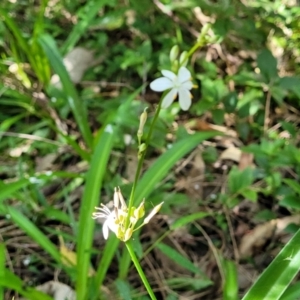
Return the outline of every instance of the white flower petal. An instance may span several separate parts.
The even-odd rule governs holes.
[[[162,102],[162,108],[166,108],[170,106],[175,99],[175,98],[177,94],[177,89],[173,88],[173,89],[168,92],[168,93],[164,98]]]
[[[164,91],[172,87],[173,87],[173,83],[169,78],[163,77],[159,77],[161,78],[156,79],[150,83],[150,87],[153,91],[160,92]]]
[[[181,67],[178,72],[178,81],[182,83],[186,81],[191,79],[191,74],[189,70],[185,67]]]
[[[179,103],[182,110],[188,110],[191,105],[191,96],[190,92],[186,89],[180,89],[179,92]]]
[[[109,234],[109,230],[108,223],[109,225],[109,220],[106,220],[103,225],[103,226],[102,230],[104,239],[107,240]]]
[[[177,77],[178,76],[174,73],[168,70],[162,70],[161,72],[164,76],[172,81],[174,81]]]
[[[181,85],[181,88],[184,89],[191,90],[193,88],[193,84],[190,80],[185,82],[184,81]]]

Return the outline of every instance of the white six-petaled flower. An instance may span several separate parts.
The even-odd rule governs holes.
[[[127,206],[119,188],[115,188],[114,197],[114,210],[112,211],[105,205],[101,204],[101,207],[95,207],[95,209],[99,211],[93,213],[92,217],[93,219],[102,218],[106,219],[103,224],[103,228],[102,229],[104,238],[107,239],[109,235],[109,230],[115,233],[117,238],[125,242],[130,239],[134,231],[140,228],[149,222],[152,217],[157,213],[162,206],[163,202],[156,206],[149,215],[145,218],[143,223],[139,227],[135,228],[135,226],[139,220],[144,216],[145,212],[144,205],[145,201],[143,200],[137,208],[133,207],[129,210]]]
[[[156,79],[150,83],[150,88],[154,91],[158,92],[162,92],[171,89],[166,95],[162,101],[162,108],[166,108],[170,106],[175,99],[178,94],[179,104],[182,110],[188,110],[191,105],[191,100],[192,96],[190,91],[193,87],[193,84],[191,80],[191,74],[189,70],[185,67],[180,67],[177,74],[174,73],[168,70],[163,70],[161,71],[164,77],[161,77]]]
[[[110,211],[110,209],[106,206],[102,204],[101,203],[101,207],[94,207],[101,212],[94,212],[92,216],[93,219],[102,218],[106,219],[103,224],[102,230],[104,239],[107,239],[109,235],[109,230],[110,230],[115,233],[116,233],[118,227],[116,223],[116,215],[115,211]]]

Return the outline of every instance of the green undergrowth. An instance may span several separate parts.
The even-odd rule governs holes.
[[[26,0],[14,2],[7,1],[0,7],[0,225],[0,299],[54,299],[36,287],[55,278],[75,290],[77,299],[150,299],[139,278],[124,245],[112,233],[107,241],[102,236],[102,225],[91,218],[95,206],[113,200],[114,187],[120,187],[125,198],[129,199],[137,163],[138,143],[136,137],[141,113],[148,107],[148,120],[143,131],[148,132],[161,96],[149,89],[149,82],[160,76],[160,71],[171,68],[169,52],[175,44],[183,51],[189,51],[206,23],[212,24],[207,34],[213,41],[195,52],[190,59],[191,71],[196,86],[193,90],[193,103],[189,111],[181,111],[178,102],[161,111],[154,127],[140,181],[136,185],[134,205],[144,200],[147,211],[164,201],[159,215],[140,231],[134,233],[131,246],[144,271],[157,299],[177,300],[181,297],[208,299],[294,300],[300,297],[298,275],[300,263],[299,222],[295,221],[300,211],[300,161],[299,138],[300,85],[299,68],[300,43],[299,36],[299,6],[288,1],[166,1],[109,1],[103,0],[41,2]],[[275,231],[258,250],[266,253],[268,264],[258,263],[254,249],[249,256],[238,255],[242,224],[248,228],[242,234],[262,224],[288,217],[295,217],[278,237]],[[75,82],[63,63],[63,57],[78,47],[88,50],[93,54],[79,81]],[[244,287],[238,280],[241,268],[257,271],[255,278]],[[61,86],[53,84],[52,74],[57,74]],[[75,64],[83,58],[79,55]]]

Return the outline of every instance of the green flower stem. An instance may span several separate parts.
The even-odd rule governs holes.
[[[140,278],[141,278],[148,293],[152,300],[157,300],[156,296],[155,296],[153,291],[145,275],[137,258],[135,254],[131,244],[130,241],[125,243],[132,260],[139,274]]]
[[[151,124],[150,128],[145,144],[146,144],[146,148],[143,152],[141,156],[138,161],[138,165],[130,196],[128,208],[128,211],[130,212],[133,205],[134,200],[134,196],[139,177],[142,169],[143,164],[147,149],[149,145],[150,141],[154,128],[154,126],[158,118],[161,108],[162,99],[164,98],[165,94],[166,93],[164,93],[161,98],[161,99],[157,108],[153,119]],[[129,219],[130,215],[129,213],[126,221],[126,226],[130,225],[129,224]]]
[[[190,49],[185,58],[181,63],[180,65],[182,66],[188,59],[197,49],[202,47],[207,44],[209,42],[206,37],[208,31],[211,27],[211,24],[206,25],[208,26],[203,27],[203,28],[198,39],[196,44]]]

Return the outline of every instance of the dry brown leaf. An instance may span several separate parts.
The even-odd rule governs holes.
[[[239,163],[242,155],[242,151],[238,148],[234,147],[230,147],[226,149],[221,153],[221,154],[219,158],[221,160],[231,160],[236,162]]]
[[[51,281],[47,282],[42,285],[36,287],[36,289],[49,295],[55,300],[76,300],[76,294],[74,290],[72,288],[65,284],[58,282],[54,281]]]
[[[239,169],[242,170],[246,169],[248,167],[253,167],[254,164],[253,163],[254,155],[252,153],[248,153],[242,152],[241,155],[239,163]]]
[[[67,54],[63,60],[65,66],[69,74],[70,78],[73,83],[77,83],[81,82],[81,80],[86,70],[93,65],[94,65],[95,61],[94,52],[86,49],[82,47],[75,47]],[[61,89],[62,87],[59,76],[57,74],[53,75],[51,79],[51,83],[56,87]]]
[[[77,257],[76,253],[68,249],[65,245],[63,238],[60,235],[59,237],[60,249],[60,253],[62,257],[62,263],[67,266],[72,267],[76,266],[77,264]],[[93,276],[95,273],[94,269],[90,265],[89,272],[89,276]]]
[[[131,148],[127,148],[126,153],[126,178],[127,178],[129,182],[133,182],[135,177],[135,173],[138,165],[138,159],[137,155],[136,150]]]
[[[36,165],[36,172],[41,172],[52,169],[51,170],[53,171],[53,164],[56,159],[59,155],[59,153],[51,153],[41,157],[36,157],[35,161]]]
[[[203,120],[198,119],[194,119],[190,121],[185,125],[187,129],[190,129],[199,131],[203,131],[212,130],[211,126],[212,125]]]
[[[299,225],[300,223],[300,215],[291,216],[279,219],[275,219],[265,223],[257,226],[242,238],[239,248],[240,256],[241,258],[245,258],[253,255],[255,249],[263,246],[267,240],[271,238],[274,234],[276,236],[282,233],[287,226],[292,223]]]

